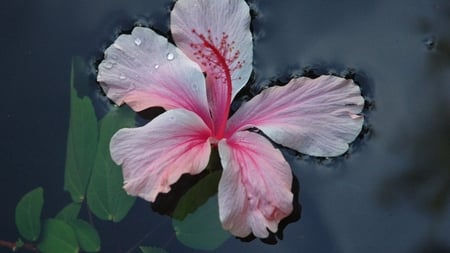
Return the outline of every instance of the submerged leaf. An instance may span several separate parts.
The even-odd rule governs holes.
[[[76,238],[75,232],[70,225],[63,221],[58,219],[49,219],[44,223],[44,227],[42,235],[42,239],[38,246],[39,250],[45,253],[67,253],[78,252],[79,250],[78,244]]]
[[[202,179],[193,187],[187,191],[179,201],[174,211],[172,216],[174,219],[183,220],[188,214],[193,213],[196,209],[202,205],[212,196],[217,193],[218,184],[220,179],[220,171],[215,171]],[[218,156],[217,149],[213,149],[209,163],[206,169],[214,169],[213,165],[214,166],[220,166],[220,161]]]
[[[135,198],[128,196],[122,188],[123,182],[123,178],[121,168],[114,163],[111,158],[109,148],[110,139],[117,130],[126,127],[131,127],[135,126],[134,113],[129,107],[122,107],[109,112],[100,122],[100,132],[97,152],[93,169],[87,192],[87,202],[89,207],[98,218],[105,220],[110,220],[117,222],[124,218],[134,203]]]
[[[56,218],[66,221],[72,220],[77,218],[78,217],[81,206],[81,204],[77,203],[70,203],[70,204],[63,208],[56,216]]]
[[[69,127],[67,141],[66,159],[65,172],[64,189],[70,192],[73,201],[78,203],[83,201],[94,161],[98,136],[97,121],[91,100],[86,97],[82,98],[78,97],[75,88],[75,84],[83,84],[88,82],[87,77],[83,70],[85,66],[83,60],[79,58],[74,58],[72,64],[70,85],[71,95],[71,110]]]
[[[80,219],[76,219],[69,222],[70,226],[71,225],[75,232],[76,237],[81,248],[82,249],[87,252],[96,252],[100,251],[100,238],[97,231],[88,223]]]
[[[190,189],[186,193],[179,201],[173,213],[173,227],[176,232],[177,238],[184,244],[194,249],[211,250],[215,249],[221,245],[230,235],[222,229],[219,219],[217,201],[217,196],[210,197],[217,193],[217,187],[221,176],[220,165],[220,159],[218,155],[217,149],[212,149],[211,158],[207,168],[211,172]]]
[[[198,208],[194,213],[189,215],[182,221],[180,221],[173,219],[173,226],[178,240],[185,245],[194,249],[207,250],[213,250],[217,248],[229,238],[230,234],[223,229],[219,219],[218,204],[217,195],[207,200],[206,204]]]
[[[17,205],[15,214],[16,224],[20,234],[26,239],[30,241],[36,241],[38,238],[41,230],[40,217],[44,200],[43,190],[40,186],[24,195]]]
[[[141,246],[140,249],[142,253],[167,253],[167,251],[161,248],[153,247],[151,247]]]

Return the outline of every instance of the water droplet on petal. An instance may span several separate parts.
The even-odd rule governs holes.
[[[125,80],[126,78],[127,77],[123,74],[120,74],[119,76],[120,80]]]
[[[113,66],[114,65],[110,62],[106,62],[102,65],[107,69],[111,69]]]
[[[157,69],[161,66],[158,64],[157,64],[153,66],[155,67],[153,68]]]
[[[172,53],[168,53],[167,55],[167,59],[170,61],[174,59],[174,54]]]
[[[196,92],[198,90],[198,86],[195,84],[193,84],[192,87]]]
[[[140,46],[142,42],[141,39],[137,38],[134,40],[135,45],[139,46],[139,44]]]

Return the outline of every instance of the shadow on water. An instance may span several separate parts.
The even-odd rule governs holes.
[[[426,241],[422,245],[417,252],[450,252],[450,248],[443,243],[434,239],[439,228],[443,222],[450,209],[450,141],[450,110],[446,108],[442,100],[440,105],[432,116],[436,120],[430,123],[428,128],[414,138],[408,141],[408,145],[413,146],[412,151],[412,160],[409,167],[402,173],[386,180],[382,186],[379,195],[382,204],[389,207],[395,207],[401,204],[406,200],[407,203],[431,218],[430,230],[424,237]]]
[[[450,210],[450,100],[449,93],[445,94],[445,89],[450,84],[442,79],[450,66],[450,34],[447,28],[442,31],[439,27],[434,27],[431,20],[421,19],[418,23],[418,31],[429,35],[422,41],[429,52],[426,70],[431,74],[426,83],[433,84],[433,95],[435,99],[429,113],[426,118],[426,124],[416,135],[406,140],[402,147],[410,147],[411,161],[406,169],[401,173],[386,180],[382,186],[378,195],[382,204],[388,207],[396,207],[405,203],[430,218],[429,229],[415,252],[420,253],[450,253],[449,241],[443,241],[439,238],[439,230],[443,225]],[[446,19],[445,24],[450,24],[450,3],[442,1],[436,5],[441,16],[436,18]]]
[[[160,214],[165,215],[172,217],[175,210],[180,200],[186,192],[204,178],[210,173],[207,169],[201,173],[197,175],[192,175],[184,174],[175,184],[171,185],[171,190],[167,193],[159,193],[154,203],[151,204],[152,209]],[[204,203],[198,203],[203,204]]]
[[[450,144],[448,140],[450,139],[450,110],[445,110],[445,106],[442,102],[432,117],[437,120],[431,123],[428,128],[414,139],[408,141],[409,145],[413,146],[413,161],[407,171],[390,179],[385,183],[380,195],[381,199],[385,204],[394,205],[402,197],[407,197],[418,209],[422,210],[431,215],[436,216],[446,213],[450,204],[450,158],[448,155],[450,152]]]
[[[183,220],[186,218],[189,213],[193,213],[211,197],[217,193],[218,186],[217,183],[210,185],[211,189],[202,189],[202,192],[207,192],[206,195],[200,195],[201,200],[196,199],[193,209],[186,212],[176,212],[176,209],[181,200],[186,193],[203,179],[215,171],[221,171],[222,169],[218,152],[215,147],[212,151],[211,159],[206,169],[201,173],[197,175],[183,175],[176,183],[171,186],[171,191],[163,194],[159,194],[155,202],[151,205],[153,210],[162,215],[166,215],[176,219]],[[293,175],[292,191],[294,195],[293,198],[293,210],[291,214],[280,222],[277,233],[270,233],[268,238],[262,239],[260,240],[267,244],[277,244],[278,240],[283,240],[283,231],[288,225],[297,221],[301,218],[301,206],[299,202],[299,182],[295,175]],[[250,235],[244,238],[237,238],[244,242],[250,242],[256,239],[255,235]]]
[[[429,242],[423,245],[418,249],[417,253],[450,253],[450,248],[448,248],[445,244],[437,242],[432,242],[434,241],[430,242]]]
[[[292,191],[294,195],[293,198],[293,209],[292,213],[280,222],[277,233],[274,233],[271,232],[267,238],[260,240],[267,244],[273,244],[271,245],[277,244],[279,240],[283,240],[284,237],[283,234],[284,229],[290,224],[299,221],[301,218],[301,209],[302,211],[301,205],[299,202],[299,182],[296,176],[293,175]],[[246,242],[251,242],[257,238],[252,234],[244,238],[240,238],[241,241]]]

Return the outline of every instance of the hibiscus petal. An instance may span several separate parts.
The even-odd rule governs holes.
[[[210,146],[209,137],[211,133],[209,129],[201,119],[193,112],[182,109],[176,109],[165,112],[154,119],[145,126],[137,128],[127,128],[119,130],[112,138],[110,146],[112,159],[118,164],[123,166],[124,188],[128,194],[141,197],[153,203],[158,193],[166,193],[170,191],[170,185],[176,182],[183,173],[198,174],[207,166],[210,154]]]
[[[184,0],[177,1],[171,13],[171,29],[174,40],[179,48],[193,60],[197,62],[208,75],[215,76],[218,72],[222,72],[225,66],[231,71],[232,87],[232,96],[234,97],[241,88],[245,85],[249,78],[252,70],[252,60],[253,56],[252,43],[252,36],[250,30],[250,13],[249,8],[245,1],[239,0],[222,0],[218,1],[202,0]],[[214,52],[212,48],[207,47],[205,43],[209,43],[218,52]]]
[[[253,127],[257,127],[273,140],[278,143],[303,153],[315,156],[336,156],[348,151],[348,143],[354,140],[360,132],[363,124],[363,118],[360,114],[364,104],[364,100],[361,95],[359,87],[351,80],[333,76],[327,75],[313,79],[302,77],[291,80],[287,85],[268,88],[245,104],[233,115],[229,122],[227,136],[236,131]]]
[[[257,237],[266,238],[269,234],[267,228],[272,232],[276,232],[280,221],[291,213],[293,209],[293,195],[291,191],[292,178],[291,169],[279,150],[274,148],[268,140],[255,133],[245,131],[236,133],[230,138],[219,141],[219,151],[223,168],[223,173],[219,183],[219,207],[220,219],[225,229],[230,231],[234,236],[245,237],[252,232]]]
[[[183,108],[195,112],[205,120],[209,117],[204,76],[200,68],[165,38],[148,28],[135,27],[130,35],[126,34],[120,35],[116,40],[105,52],[105,59],[100,63],[97,79],[109,98],[119,105],[126,103],[136,111],[140,111],[153,106],[160,106],[166,109]]]
[[[250,17],[249,8],[245,1],[239,0],[222,0],[218,1],[202,0],[183,0],[176,2],[171,14],[171,29],[174,40],[179,48],[193,60],[197,62],[207,75],[207,95],[211,113],[215,126],[216,137],[220,140],[224,132],[231,102],[233,98],[249,79],[252,69],[252,38],[250,30]]]

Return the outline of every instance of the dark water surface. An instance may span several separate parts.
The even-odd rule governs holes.
[[[366,134],[354,144],[348,155],[335,159],[314,159],[283,150],[299,182],[299,201],[302,206],[300,221],[289,224],[283,231],[283,239],[272,245],[256,240],[245,242],[230,237],[216,252],[333,252],[337,253],[382,252],[450,252],[450,0],[370,0],[364,1],[302,0],[264,1],[250,3],[256,14],[253,24],[255,41],[254,45],[255,91],[278,78],[282,81],[290,74],[317,73],[354,74],[370,104],[366,110],[368,123]],[[14,241],[19,237],[14,222],[14,208],[21,196],[35,187],[43,186],[45,191],[45,205],[43,217],[51,217],[70,200],[68,193],[63,192],[65,153],[69,114],[69,82],[71,58],[79,55],[92,64],[102,56],[102,52],[120,32],[131,29],[136,22],[147,23],[164,32],[168,31],[170,1],[156,0],[127,1],[111,0],[86,1],[19,0],[0,2],[0,19],[2,26],[0,41],[2,99],[0,103],[0,158],[2,169],[0,180],[1,205],[0,214],[0,240]],[[169,217],[157,214],[143,201],[138,201],[123,223],[117,224],[96,221],[102,240],[102,252],[125,252],[150,232],[143,245],[163,247],[169,252],[194,252],[176,241]],[[99,93],[92,74],[92,90],[87,92],[94,98],[100,114],[106,112],[108,103]]]

